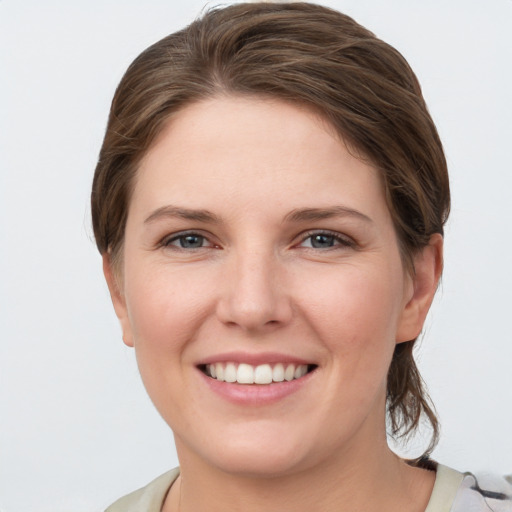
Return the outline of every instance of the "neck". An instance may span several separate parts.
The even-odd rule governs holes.
[[[356,454],[347,452],[340,456],[324,461],[319,465],[289,474],[266,477],[228,473],[189,456],[182,459],[180,480],[172,488],[162,512],[190,512],[200,510],[212,512],[223,512],[228,509],[235,512],[251,512],[291,510],[298,512],[321,510],[325,512],[364,510],[368,512],[383,512],[401,510],[409,512],[420,512],[425,511],[435,478],[435,473],[408,466],[390,450],[384,440],[380,445]]]

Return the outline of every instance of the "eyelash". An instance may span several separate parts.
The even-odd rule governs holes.
[[[207,236],[196,231],[183,231],[164,238],[158,245],[165,248],[172,248],[176,250],[182,250],[186,251],[191,250],[195,250],[207,248],[220,248],[208,240]],[[309,239],[313,240],[313,237],[323,236],[332,239],[334,245],[321,248],[320,247],[306,246],[302,248],[317,250],[333,250],[340,246],[343,247],[355,247],[356,243],[350,238],[334,231],[326,230],[313,230],[302,234],[299,243],[294,245],[294,247],[300,247]],[[199,247],[184,247],[180,245],[174,245],[171,243],[186,239],[188,237],[195,237],[200,239],[204,242],[209,242],[210,245],[202,245]]]
[[[328,230],[313,230],[305,233],[301,236],[301,240],[299,245],[302,245],[306,240],[311,239],[316,236],[325,236],[332,239],[335,243],[334,245],[329,247],[323,248],[324,250],[335,249],[339,246],[352,248],[351,247],[356,247],[356,243],[350,238],[337,232]],[[319,249],[321,248],[309,247],[304,248],[311,249]]]
[[[171,248],[178,250],[185,250],[183,251],[202,249],[210,246],[190,247],[192,248],[183,247],[179,245],[172,245],[172,242],[183,240],[188,237],[194,237],[202,239],[204,241],[209,241],[207,236],[200,233],[196,231],[187,231],[183,232],[176,233],[170,236],[165,237],[158,245],[165,248]],[[210,242],[212,248],[215,248],[216,246]]]

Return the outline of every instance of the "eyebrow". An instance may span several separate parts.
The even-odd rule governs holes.
[[[220,219],[216,215],[209,211],[204,209],[191,209],[170,205],[169,205],[158,208],[145,219],[144,224],[151,223],[163,218],[178,218],[207,223],[220,223]]]
[[[354,217],[369,223],[373,223],[372,219],[357,210],[343,206],[334,206],[326,208],[308,208],[296,209],[292,211],[285,216],[284,221],[294,223],[321,220],[337,217]],[[192,209],[171,205],[167,205],[157,209],[153,212],[145,219],[144,224],[151,223],[163,218],[178,218],[207,223],[218,224],[222,222],[218,216],[206,209]]]
[[[369,223],[373,223],[371,218],[357,210],[343,206],[332,206],[334,207],[322,208],[303,208],[294,210],[285,216],[285,221],[292,222],[299,222],[321,220],[337,217],[353,217]]]

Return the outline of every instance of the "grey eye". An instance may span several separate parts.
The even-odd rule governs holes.
[[[185,234],[177,235],[170,238],[163,244],[168,247],[172,246],[183,249],[197,249],[202,248],[208,245],[208,241],[205,236],[194,233],[187,233]]]
[[[340,234],[327,231],[320,231],[318,232],[309,233],[303,240],[300,245],[305,248],[320,249],[325,249],[349,247],[353,247],[353,242],[349,239]]]
[[[191,235],[186,235],[178,237],[177,241],[179,242],[179,246],[183,248],[199,248],[204,246],[205,238],[200,235],[189,234]]]
[[[311,247],[316,248],[327,248],[332,247],[336,244],[336,239],[334,235],[324,234],[316,234],[309,237]]]

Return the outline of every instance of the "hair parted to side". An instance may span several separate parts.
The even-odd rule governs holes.
[[[345,141],[363,157],[369,159],[381,172],[388,206],[392,216],[405,266],[413,273],[412,258],[416,252],[427,245],[432,234],[441,233],[449,212],[450,198],[446,161],[436,128],[429,114],[415,75],[402,55],[349,17],[329,8],[307,3],[250,2],[210,10],[186,28],[168,36],[147,49],[131,64],[116,90],[94,178],[91,201],[94,232],[99,252],[110,254],[115,266],[121,258],[127,213],[138,164],[164,126],[175,113],[192,103],[221,94],[267,96],[309,106],[330,123]],[[397,345],[388,375],[387,406],[391,436],[406,438],[416,430],[423,416],[430,423],[433,433],[426,455],[435,447],[439,432],[438,421],[413,358],[414,340]]]

